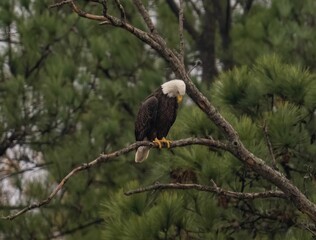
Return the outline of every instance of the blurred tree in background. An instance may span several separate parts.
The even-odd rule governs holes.
[[[47,197],[59,181],[74,167],[94,159],[102,152],[110,152],[134,142],[134,117],[140,102],[163,82],[173,77],[170,67],[151,49],[135,38],[119,29],[101,26],[93,22],[81,19],[65,7],[49,10],[50,1],[16,1],[0,1],[0,170],[0,204],[1,214],[5,215]],[[237,130],[241,139],[250,150],[281,171],[314,202],[316,198],[314,188],[316,145],[316,99],[315,60],[316,50],[313,44],[316,33],[315,0],[286,0],[192,1],[184,2],[186,52],[185,61],[189,68],[199,57],[203,65],[193,73],[196,84],[212,101]],[[195,191],[182,191],[150,192],[126,197],[123,191],[159,182],[197,183],[209,185],[211,179],[225,189],[242,192],[260,191],[274,189],[272,185],[239,163],[232,155],[203,147],[193,146],[174,150],[151,151],[148,161],[135,165],[133,154],[121,156],[118,160],[80,174],[71,179],[62,191],[49,205],[22,216],[11,222],[0,221],[0,236],[4,239],[118,239],[229,239],[253,238],[260,239],[308,239],[316,232],[300,222],[308,221],[289,202],[280,199],[258,200],[241,200]],[[218,130],[196,106],[187,101],[180,109],[176,123],[170,133],[171,140],[192,136],[224,138]],[[154,18],[158,30],[171,46],[178,47],[178,2],[173,0],[159,1],[144,1]],[[140,28],[143,24],[130,1],[122,1],[128,21]],[[77,1],[83,9],[101,14],[98,1]],[[109,11],[119,14],[114,1],[108,1]]]

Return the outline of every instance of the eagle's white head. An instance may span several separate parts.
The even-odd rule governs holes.
[[[161,85],[163,93],[167,95],[169,97],[177,97],[179,103],[180,102],[181,102],[183,94],[184,96],[186,91],[186,86],[183,80],[175,79],[170,81],[169,81]]]

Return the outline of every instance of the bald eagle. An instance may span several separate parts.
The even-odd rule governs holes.
[[[171,127],[175,121],[177,113],[178,105],[182,100],[183,95],[185,94],[186,88],[185,84],[182,80],[176,79],[167,82],[163,84],[143,101],[140,107],[136,118],[135,127],[135,135],[136,141],[152,141],[157,144],[161,149],[162,143],[166,143],[168,148],[170,147],[170,142],[172,141],[165,139]],[[150,147],[146,146],[142,146],[137,149],[135,157],[135,162],[141,162],[148,158]]]

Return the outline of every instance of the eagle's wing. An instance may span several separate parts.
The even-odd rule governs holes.
[[[135,133],[136,141],[143,141],[153,128],[154,126],[157,113],[158,105],[158,99],[154,96],[150,96],[143,102],[139,110],[136,118],[135,127]]]

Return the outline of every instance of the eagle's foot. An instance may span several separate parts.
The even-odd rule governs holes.
[[[154,139],[153,143],[157,144],[160,150],[162,148],[162,144],[165,143],[167,146],[167,148],[170,148],[170,145],[172,141],[168,140],[164,137],[160,140],[157,138]]]
[[[167,140],[164,136],[160,141],[162,143],[166,143],[167,144],[167,148],[170,148],[170,144],[173,142],[171,140]]]
[[[162,144],[160,140],[157,138],[155,138],[153,142],[154,143],[158,145],[159,149],[163,148],[162,147]]]

